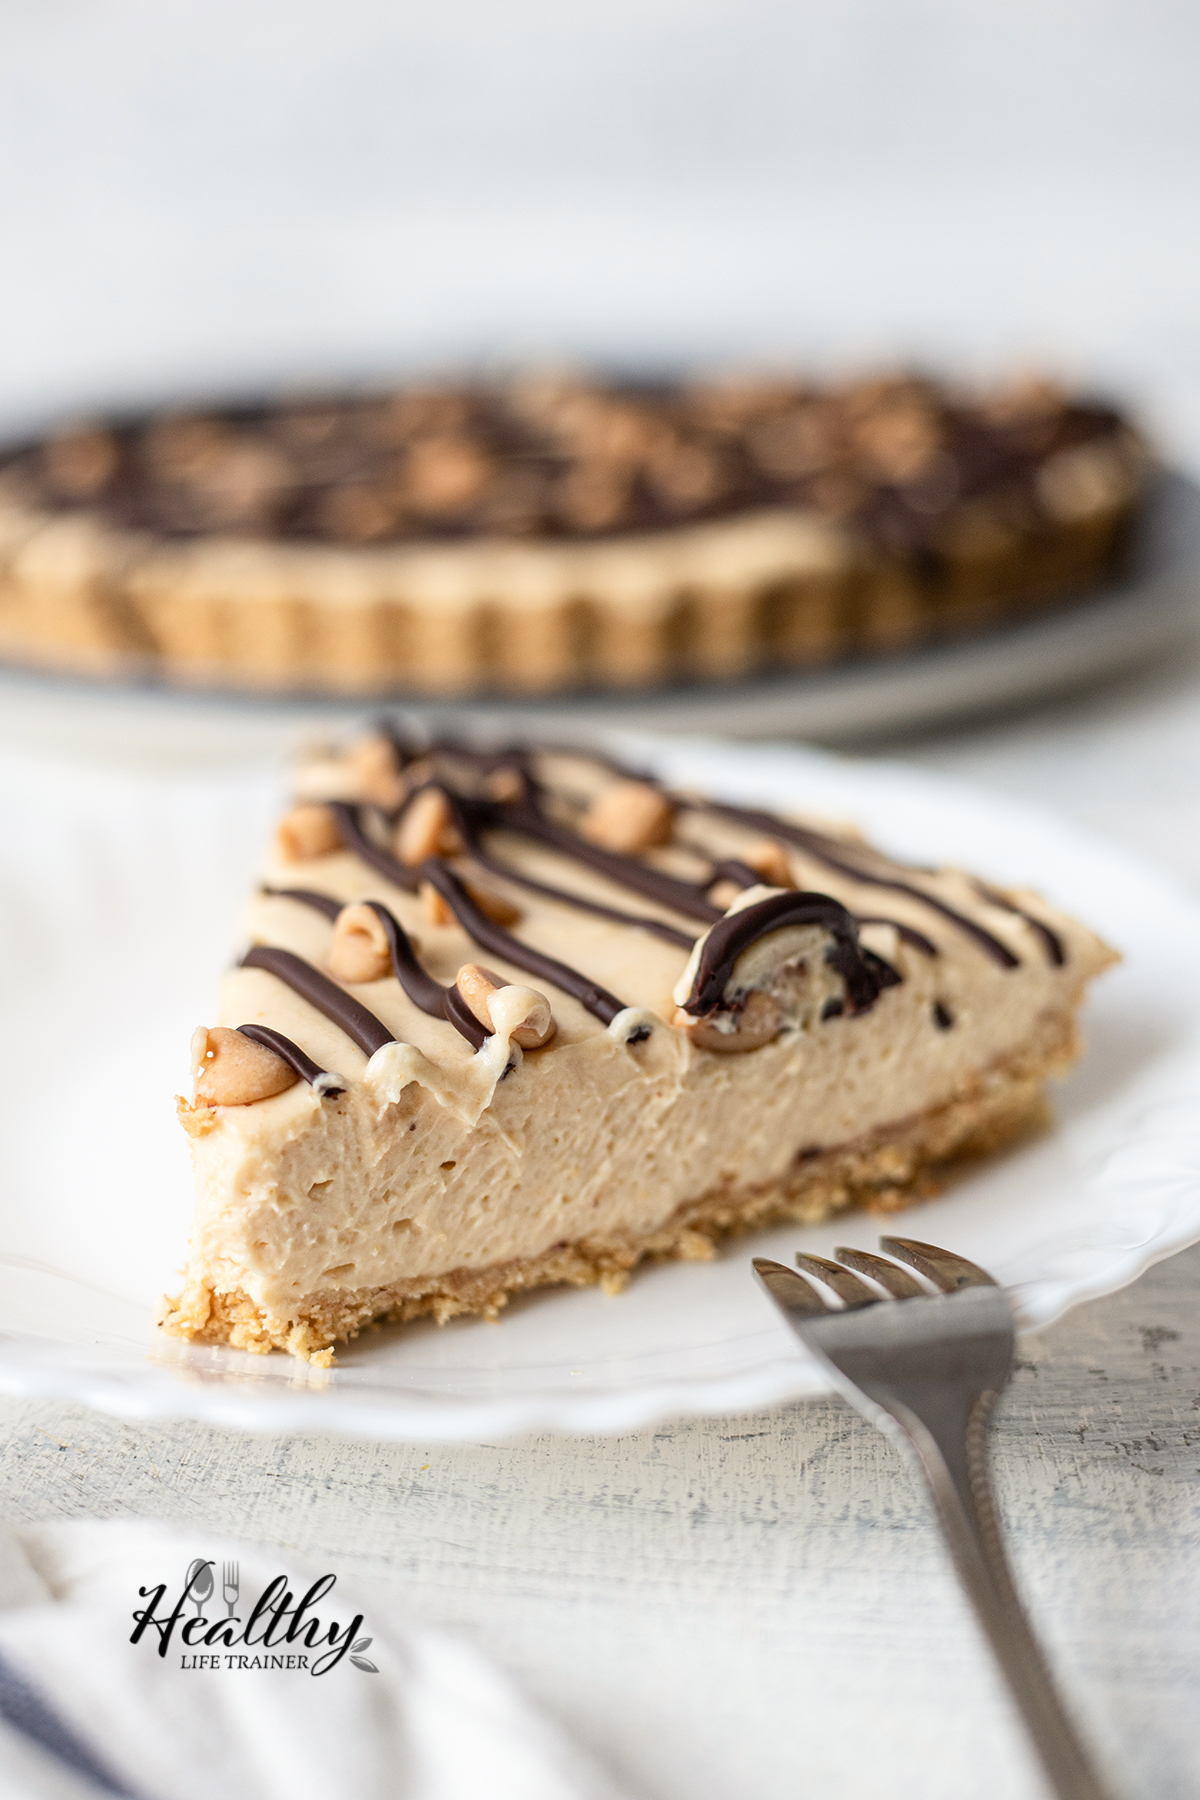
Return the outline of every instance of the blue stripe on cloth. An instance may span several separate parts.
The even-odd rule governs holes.
[[[131,1791],[113,1776],[90,1748],[80,1740],[36,1689],[0,1654],[0,1715],[12,1726],[103,1792],[123,1800],[137,1800]]]

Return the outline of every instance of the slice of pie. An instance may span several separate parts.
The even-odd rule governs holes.
[[[441,743],[418,748],[388,729],[302,768],[297,802],[282,820],[249,915],[250,948],[223,982],[218,1025],[195,1033],[193,1100],[178,1102],[195,1161],[198,1197],[185,1290],[164,1312],[166,1329],[182,1336],[322,1360],[371,1319],[495,1312],[514,1291],[555,1283],[619,1285],[645,1256],[708,1257],[723,1233],[786,1218],[810,1223],[857,1204],[888,1212],[932,1191],[941,1164],[1003,1143],[1038,1118],[1046,1076],[1062,1073],[1078,1054],[1076,1016],[1088,980],[1115,958],[1097,936],[1032,893],[998,888],[955,870],[899,865],[848,828],[789,816],[674,792],[588,752]]]
[[[903,376],[822,386],[794,380],[641,384],[563,378],[459,383],[97,422],[0,453],[0,656],[55,668],[275,691],[429,695],[526,694],[723,681],[889,651],[1016,618],[1092,588],[1120,566],[1150,467],[1145,445],[1119,412],[1035,381],[976,395],[926,378]]]

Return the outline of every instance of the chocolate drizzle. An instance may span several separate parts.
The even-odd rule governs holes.
[[[1012,901],[1006,894],[977,879],[973,883],[976,890],[988,903],[1023,919],[1040,939],[1046,951],[1048,959],[1052,965],[1062,967],[1066,962],[1066,953],[1061,937],[1042,921]]]
[[[330,803],[330,809],[336,821],[345,847],[366,862],[392,884],[410,893],[417,893],[421,880],[415,870],[401,863],[381,847],[373,843],[360,828],[358,808],[348,803],[336,801]]]
[[[490,871],[541,896],[632,928],[644,930],[689,951],[696,939],[665,922],[645,915],[630,913],[530,877],[486,849],[481,835],[490,823],[511,829],[500,804],[469,800],[446,787],[439,790],[443,792],[451,807],[457,827],[474,860]],[[531,792],[537,786],[522,767],[521,772]],[[456,745],[454,754],[465,755],[465,751]],[[408,803],[422,790],[417,788]]]
[[[813,830],[787,822],[768,812],[712,801],[684,800],[680,803],[759,829],[796,846],[825,866],[855,882],[889,889],[914,899],[936,911],[972,939],[998,964],[1007,969],[1020,967],[1020,958],[1001,940],[945,902],[902,878],[902,865],[892,865],[880,856],[875,869],[868,868],[855,856],[852,848]]]
[[[903,977],[893,965],[881,956],[865,947],[861,947],[861,954],[864,961],[876,972],[881,990],[903,984]]]
[[[883,988],[897,984],[900,978],[890,965],[859,946],[857,924],[847,909],[831,897],[815,892],[782,892],[725,917],[708,933],[684,1011],[700,1017],[719,1007],[739,956],[750,946],[772,932],[792,926],[817,926],[829,932],[833,940],[825,959],[843,977],[850,1011],[858,1015],[873,1006]]]
[[[367,901],[381,922],[387,937],[394,972],[409,999],[429,1016],[447,1021],[478,1050],[490,1035],[464,1004],[455,987],[443,987],[423,969],[403,928],[389,909],[380,902]]]
[[[465,931],[484,948],[569,994],[606,1025],[625,1009],[624,1003],[582,974],[526,944],[487,917],[470,898],[457,876],[439,859],[429,859],[420,866],[420,876],[431,883],[448,903]]]
[[[674,945],[690,951],[695,941],[694,937],[665,922],[643,915],[631,914],[561,888],[546,884],[526,876],[484,850],[472,845],[472,853],[481,866],[541,896],[626,926],[648,932]]]
[[[387,937],[394,974],[410,1000],[429,1016],[449,1021],[477,1050],[490,1035],[463,1004],[455,988],[445,988],[430,976],[420,965],[410,940],[394,914],[380,902],[366,901],[382,922]],[[288,898],[322,913],[330,922],[335,921],[345,904],[321,893],[305,889],[281,889],[264,886],[262,892],[272,897]]]
[[[492,920],[473,902],[463,885],[440,858],[429,858],[415,868],[409,868],[372,843],[361,830],[354,808],[345,803],[334,803],[332,809],[347,848],[358,854],[387,879],[408,892],[416,892],[426,880],[443,896],[463,930],[485,949],[568,993],[606,1025],[626,1008],[616,997],[572,968],[531,948]]]
[[[532,837],[675,910],[712,924],[722,913],[707,900],[706,888],[723,876],[749,886],[762,877],[736,858],[714,863],[707,883],[694,885],[677,880],[630,857],[603,850],[545,816],[537,802],[538,785],[529,766],[533,750],[524,745],[489,753],[450,739],[433,741],[423,753],[461,759],[484,772],[511,765],[525,777],[527,795],[517,803],[471,802],[475,820]],[[918,871],[871,850],[865,853],[812,828],[797,825],[765,810],[669,794],[676,807],[711,812],[789,843],[849,880],[898,892],[930,908],[971,939],[999,966],[1008,969],[1020,967],[1021,958],[992,932],[908,878]],[[1044,923],[986,884],[974,883],[982,898],[1024,920],[1039,938],[1052,966],[1064,966],[1067,957],[1061,938]],[[622,779],[637,780],[667,792],[649,773],[629,768],[601,751],[571,746],[547,746],[548,750],[585,759]],[[926,936],[895,920],[887,920],[911,946],[933,956],[938,950]],[[400,762],[413,751],[393,728],[386,731]],[[556,892],[551,896],[598,911],[591,903]],[[496,871],[522,881],[518,874],[496,865]],[[477,823],[467,834],[477,841]]]
[[[240,966],[262,969],[281,980],[338,1026],[369,1058],[386,1045],[395,1041],[393,1034],[374,1014],[304,959],[289,950],[256,944],[245,955]]]
[[[268,897],[290,899],[320,912],[330,921],[335,921],[346,902],[312,890],[297,888],[279,888],[264,884],[260,888],[261,893]]]
[[[829,1002],[824,1016],[863,1013],[903,977],[891,963],[859,942],[859,925],[887,924],[909,948],[934,959],[941,954],[935,941],[900,920],[855,915],[829,894],[786,890],[728,916],[707,897],[716,880],[729,880],[746,890],[763,877],[739,857],[708,858],[704,880],[685,881],[639,858],[604,849],[548,814],[533,760],[538,751],[523,745],[488,752],[450,739],[417,747],[385,720],[379,726],[393,747],[399,772],[418,757],[459,763],[466,794],[445,773],[412,789],[405,804],[430,785],[447,795],[466,856],[495,875],[554,901],[657,936],[688,951],[696,940],[673,923],[625,911],[526,875],[492,850],[487,834],[502,831],[531,841],[708,928],[686,1011],[699,1016],[719,1005],[738,956],[761,937],[789,926],[820,926],[832,937],[826,959],[845,981],[846,999]],[[1004,970],[1020,967],[1020,958],[1002,939],[913,879],[925,872],[764,810],[674,794],[601,753],[561,746],[560,753],[590,760],[618,777],[656,784],[676,809],[716,815],[783,841],[852,883],[897,892],[937,913]],[[622,1001],[582,973],[532,947],[489,917],[442,856],[407,867],[366,833],[360,805],[330,801],[344,846],[395,887],[414,895],[428,883],[447,904],[460,927],[483,949],[572,996],[606,1026],[625,1008]],[[244,962],[272,971],[341,1027],[369,1055],[393,1039],[380,1020],[308,963],[287,951],[255,947]],[[446,1020],[478,1049],[488,1036],[454,987],[444,988],[423,969],[401,924],[382,902],[369,901],[387,932],[394,971],[409,999],[429,1016]],[[979,898],[1022,919],[1036,934],[1049,961],[1059,967],[1067,960],[1063,941],[1051,928],[996,890],[976,881]],[[308,888],[264,888],[264,893],[296,900],[335,920],[344,903]],[[503,769],[521,775],[520,795],[504,801],[481,791],[489,776]]]
[[[321,1098],[334,1098],[345,1092],[344,1085],[337,1085],[321,1067],[290,1039],[272,1028],[255,1024],[246,1024],[237,1028],[240,1034],[270,1050],[284,1061],[311,1087],[321,1080]]]
[[[533,801],[526,800],[514,804],[492,803],[488,809],[492,821],[503,828],[542,843],[579,862],[620,885],[625,885],[670,909],[711,925],[724,915],[707,898],[703,886],[679,880],[630,856],[604,849],[548,818]]]

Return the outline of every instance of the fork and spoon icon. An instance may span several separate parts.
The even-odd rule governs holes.
[[[188,1568],[186,1582],[190,1597],[196,1607],[198,1617],[202,1616],[204,1607],[212,1596],[215,1588],[214,1565],[211,1560],[195,1559]],[[222,1596],[231,1620],[234,1616],[240,1590],[239,1564],[235,1560],[222,1563]]]

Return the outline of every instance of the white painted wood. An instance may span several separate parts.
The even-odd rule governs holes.
[[[192,1424],[140,1429],[72,1408],[12,1401],[0,1404],[0,1493],[6,1518],[152,1516],[283,1545],[483,1644],[631,1784],[633,1792],[660,1800],[787,1800],[819,1793],[1015,1800],[1041,1792],[943,1556],[932,1524],[896,1459],[869,1428],[835,1402],[799,1405],[772,1416],[683,1424],[628,1438],[437,1449],[233,1436]],[[1020,1579],[1073,1702],[1129,1791],[1169,1800],[1194,1793],[1200,1776],[1196,1699],[1200,1666],[1200,1328],[1195,1305],[1200,1249],[1158,1267],[1127,1293],[1085,1308],[1022,1349],[1021,1365],[999,1416],[994,1461]]]

